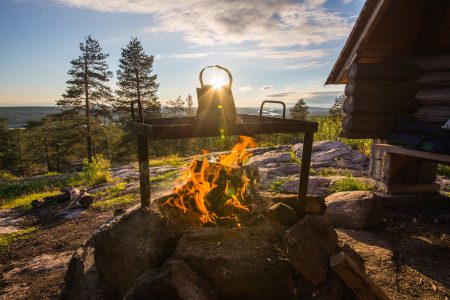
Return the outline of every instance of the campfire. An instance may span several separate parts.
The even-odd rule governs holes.
[[[202,161],[195,158],[189,168],[189,172],[179,180],[183,183],[181,187],[175,188],[174,193],[164,204],[176,206],[184,213],[192,214],[197,216],[202,224],[234,225],[239,227],[245,214],[250,211],[249,194],[248,186],[253,179],[246,175],[245,171],[242,167],[244,162],[253,155],[245,150],[253,146],[257,145],[251,137],[239,136],[239,142],[232,148],[231,153],[219,155],[218,157],[209,157],[205,156]]]

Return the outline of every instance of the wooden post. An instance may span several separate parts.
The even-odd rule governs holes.
[[[306,131],[304,134],[303,149],[301,163],[301,167],[299,184],[298,193],[298,200],[300,208],[305,205],[308,185],[308,181],[310,168],[311,157],[313,141],[313,137],[314,133]]]
[[[150,208],[150,183],[149,166],[148,145],[148,141],[147,137],[138,134],[138,153],[139,167],[140,183],[141,205],[142,208]]]
[[[344,252],[340,252],[330,258],[330,266],[340,279],[344,281],[347,286],[354,292],[359,299],[366,300],[389,300],[388,296],[362,271],[359,268],[355,262]]]

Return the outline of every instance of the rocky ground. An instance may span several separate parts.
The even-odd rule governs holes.
[[[450,207],[448,199],[440,197],[414,205],[407,205],[400,208],[390,205],[385,205],[381,222],[370,228],[351,229],[344,225],[337,229],[340,247],[353,254],[355,259],[361,262],[367,274],[393,299],[448,299],[450,295],[450,273],[447,265],[450,260]],[[7,299],[32,298],[57,298],[64,284],[64,275],[68,262],[74,251],[98,229],[100,225],[112,218],[123,209],[137,204],[138,173],[134,166],[125,166],[112,170],[112,175],[125,183],[124,193],[137,198],[133,201],[108,207],[64,210],[67,204],[57,204],[25,213],[12,210],[0,211],[0,233],[9,233],[34,226],[38,229],[32,233],[28,239],[16,241],[9,245],[8,251],[0,255],[1,272],[0,293]],[[338,142],[316,142],[313,148],[310,182],[308,194],[327,196],[340,179],[352,176],[358,181],[364,182],[369,162],[365,156]],[[279,192],[296,192],[302,149],[300,145],[253,149],[253,156],[247,164],[259,167],[261,190],[273,190]],[[164,165],[151,167],[151,178],[162,178],[153,182],[152,197],[156,198],[169,192],[173,186],[177,173],[183,166]],[[108,184],[89,189],[91,193],[107,190]],[[444,178],[440,178],[444,190],[448,188],[448,181]],[[97,197],[93,203],[103,201],[101,197]],[[389,199],[385,199],[385,204],[389,204]]]

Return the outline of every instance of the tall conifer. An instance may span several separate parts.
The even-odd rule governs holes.
[[[91,129],[91,114],[95,115],[103,111],[107,110],[107,106],[112,99],[111,89],[106,84],[112,76],[112,72],[108,70],[108,65],[105,59],[110,55],[103,53],[98,41],[94,39],[89,35],[84,42],[79,45],[81,52],[80,56],[70,62],[72,66],[68,73],[71,77],[67,82],[67,88],[61,99],[57,101],[57,105],[61,106],[68,110],[72,110],[77,115],[82,115],[84,118],[84,124],[86,127],[86,136],[88,161],[92,162],[93,148]]]
[[[156,82],[157,78],[157,74],[152,74],[153,68],[154,56],[145,54],[140,41],[136,38],[132,38],[127,46],[122,49],[121,57],[119,67],[117,74],[118,85],[119,89],[117,91],[118,98],[115,103],[115,107],[118,113],[127,118],[129,115],[131,101],[138,101],[139,108],[146,114],[159,114],[161,110],[161,104],[156,95],[157,90],[159,86]]]

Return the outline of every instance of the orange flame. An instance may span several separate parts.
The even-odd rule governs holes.
[[[174,189],[174,196],[167,200],[165,204],[174,205],[184,213],[193,212],[200,214],[199,219],[203,224],[208,223],[216,224],[218,219],[226,219],[231,221],[240,227],[238,213],[241,212],[249,212],[249,208],[245,205],[245,196],[250,179],[244,175],[238,180],[232,177],[233,170],[240,167],[253,154],[246,151],[246,148],[254,147],[257,145],[251,137],[240,136],[239,141],[232,149],[231,154],[220,155],[217,163],[210,163],[205,157],[199,169],[196,158],[191,164],[188,175],[182,179],[186,182],[180,187]]]

